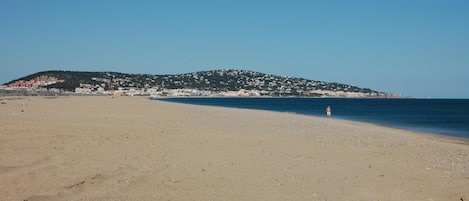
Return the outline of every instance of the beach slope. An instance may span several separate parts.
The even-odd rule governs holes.
[[[0,200],[192,200],[428,200],[469,200],[469,146],[467,141],[377,126],[370,124],[274,112],[185,105],[151,100],[139,97],[21,97],[17,99],[2,100],[0,107]]]

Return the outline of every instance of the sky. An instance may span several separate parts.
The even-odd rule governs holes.
[[[111,71],[126,73],[155,74],[172,74],[219,69],[242,69],[277,75],[298,77],[321,81],[344,83],[375,90],[420,98],[469,98],[469,0],[371,0],[285,1],[225,0],[211,1],[199,0],[195,1],[169,0],[165,1],[67,0],[0,0],[0,84],[44,70]]]

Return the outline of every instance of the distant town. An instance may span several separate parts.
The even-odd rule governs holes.
[[[263,96],[270,97],[333,97],[356,98],[386,98],[401,97],[397,95],[345,84],[311,80],[300,78],[280,76],[244,70],[225,69],[172,75],[129,74],[113,72],[89,72],[67,71],[48,71],[40,72],[11,81],[0,86],[0,95],[4,96],[25,95],[97,95],[130,96],[171,97],[259,97]]]

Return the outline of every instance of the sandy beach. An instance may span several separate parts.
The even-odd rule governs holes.
[[[47,200],[198,200],[202,201],[215,200],[297,200],[340,201],[371,200],[422,200],[469,201],[469,145],[467,141],[355,122],[274,112],[186,105],[150,100],[143,97],[22,97],[18,99],[3,98],[0,108],[0,200],[28,201]]]

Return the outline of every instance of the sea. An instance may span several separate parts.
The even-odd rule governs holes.
[[[373,99],[367,98],[363,99],[335,98],[224,98],[177,98],[163,98],[159,100],[188,104],[253,109],[292,113],[322,117],[325,117],[325,110],[328,105],[332,108],[332,118],[372,123],[390,127],[449,136],[469,140],[469,99],[413,99],[409,98],[403,99]]]

